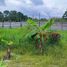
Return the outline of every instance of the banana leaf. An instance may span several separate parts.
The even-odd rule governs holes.
[[[37,33],[37,31],[33,30],[29,32],[25,35],[25,39],[29,38],[29,39],[33,38],[31,37]]]
[[[37,26],[37,25],[33,20],[29,19],[28,18],[27,23],[33,26]]]
[[[42,26],[41,27],[42,30],[46,30],[50,28],[53,24],[54,23],[54,19],[50,19],[49,21],[48,19],[48,22]]]

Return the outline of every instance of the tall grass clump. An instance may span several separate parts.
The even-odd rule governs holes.
[[[28,29],[28,26],[25,26],[21,28],[11,29],[0,29],[0,47],[1,49],[0,50],[4,50],[8,48],[8,44],[7,43],[2,41],[3,40],[4,40],[8,42],[12,41],[13,43],[13,45],[11,45],[12,50],[14,50],[14,52],[18,54],[18,53],[23,54],[27,53],[25,52],[29,52],[29,53],[33,51],[35,48],[34,49],[34,44],[29,40],[31,39],[26,38],[25,35],[31,31]],[[18,50],[17,51],[17,49],[18,49]]]

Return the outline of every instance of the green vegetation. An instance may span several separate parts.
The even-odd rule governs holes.
[[[63,15],[63,18],[67,20],[67,9]]]
[[[16,22],[25,21],[29,18],[27,16],[20,12],[15,11],[11,11],[5,10],[4,12],[0,12],[0,22],[6,22],[4,21],[12,22]]]
[[[15,10],[10,11],[6,10],[2,12],[0,10],[0,22],[6,22],[4,21],[12,22],[16,22],[25,21],[29,18],[35,20],[33,21],[39,22],[37,21],[44,22],[48,20],[49,19],[43,18],[39,18],[41,19],[35,18],[28,17],[28,16],[23,14],[23,13],[15,11]],[[65,11],[65,12],[61,18],[55,17],[54,18],[56,22],[67,22],[67,11]]]
[[[67,20],[67,19],[66,19],[62,17],[63,18],[54,18],[55,20],[55,22],[61,22],[59,23],[65,22],[66,24]]]
[[[0,60],[3,59],[4,61],[5,62],[0,62],[1,67],[2,67],[2,65],[5,67],[4,65],[8,65],[8,67],[18,67],[16,66],[21,67],[66,67],[67,65],[66,60],[67,62],[67,44],[66,46],[67,36],[66,38],[67,34],[67,31],[53,31],[49,30],[49,29],[54,22],[54,21],[55,20],[51,19],[44,25],[40,27],[38,26],[37,25],[35,22],[29,19],[27,22],[28,22],[28,25],[24,26],[24,27],[12,29],[13,28],[9,29],[3,29],[5,28],[0,29]],[[7,57],[10,57],[10,60],[8,60],[9,58]],[[5,57],[7,60],[6,62]],[[7,55],[6,53],[7,51]],[[5,56],[6,54],[6,57]]]
[[[5,39],[9,41],[10,40],[14,42],[14,45],[12,47],[12,52],[13,56],[9,62],[6,61],[7,64],[8,62],[8,67],[13,67],[11,66],[16,67],[17,67],[18,64],[19,67],[23,67],[21,66],[26,67],[31,67],[29,66],[34,67],[34,66],[37,67],[45,67],[43,66],[49,67],[53,67],[51,66],[55,67],[53,66],[62,67],[66,67],[67,65],[66,60],[67,62],[67,41],[66,43],[67,39],[67,36],[66,38],[67,34],[67,31],[56,31],[60,33],[62,37],[60,45],[48,46],[45,47],[45,51],[44,55],[37,55],[33,53],[37,53],[36,52],[35,44],[30,42],[29,40],[24,39],[24,38],[27,32],[28,34],[29,30],[27,27],[22,27],[24,28],[10,29],[0,29],[0,34],[2,38],[3,36],[3,39]],[[3,45],[4,47],[6,46],[2,43],[0,46],[1,50],[0,51],[0,58],[2,58],[3,57],[5,53],[5,48],[4,50]],[[19,41],[20,39],[20,43]]]
[[[2,61],[4,60],[0,61],[0,67],[7,67],[7,64]]]
[[[44,44],[45,46],[47,41],[49,37],[50,32],[49,34],[50,30],[49,32],[48,30],[54,22],[54,19],[47,20],[49,21],[47,23],[42,25],[43,26],[39,26],[32,20],[30,19],[26,22],[28,22],[28,24],[30,32],[28,33],[27,34],[27,38],[31,38],[30,39],[32,38],[36,43],[36,47],[40,50],[39,53],[43,54],[44,48]],[[47,34],[48,34],[48,35],[47,36]]]

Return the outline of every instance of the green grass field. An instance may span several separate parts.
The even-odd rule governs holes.
[[[21,27],[23,28],[9,29],[0,29],[0,40],[2,38],[7,40],[10,41],[10,40],[14,42],[14,44],[12,46],[12,55],[13,55],[11,59],[12,60],[6,61],[4,62],[8,64],[6,65],[9,67],[67,67],[67,31],[58,31],[61,35],[61,41],[60,45],[51,46],[45,47],[44,55],[36,55],[36,51],[37,51],[35,47],[35,44],[30,42],[30,40],[26,39],[25,38],[26,33],[30,32],[29,31],[29,29],[25,27]],[[2,44],[4,47],[1,46],[0,49],[0,58],[2,58],[5,53],[6,48],[4,44]]]

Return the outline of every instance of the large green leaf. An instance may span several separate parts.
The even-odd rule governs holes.
[[[38,32],[35,30],[31,30],[33,31],[28,32],[25,37],[26,38],[32,38],[30,37]]]
[[[45,30],[49,28],[50,28],[50,27],[54,22],[53,18],[52,20],[51,18],[47,23],[40,27],[38,26],[37,25],[33,20],[29,19],[27,21],[30,26],[31,24],[30,28],[31,26],[31,30],[29,27],[30,31],[26,34],[25,38],[31,38],[31,36],[35,35],[37,33]]]
[[[28,19],[27,22],[29,24],[33,26],[37,26],[37,25],[32,19]]]
[[[34,20],[30,19],[28,19],[27,22],[30,26],[29,26],[31,29],[40,30],[39,26],[37,24]]]
[[[42,30],[45,30],[50,28],[54,22],[54,19],[50,19],[49,21],[48,19],[48,22],[42,26],[41,27]]]

